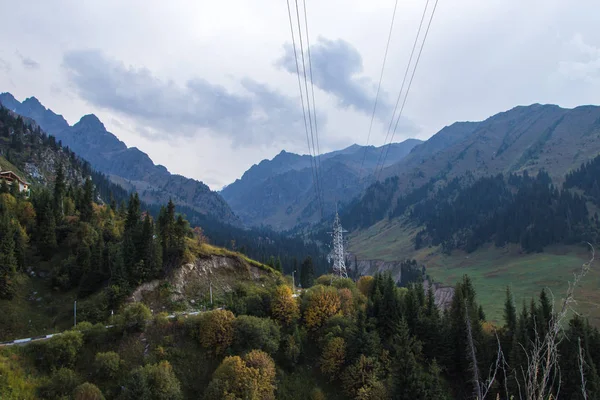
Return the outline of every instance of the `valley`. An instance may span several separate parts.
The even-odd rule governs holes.
[[[490,244],[471,253],[456,250],[450,255],[442,253],[441,246],[427,247],[418,250],[414,249],[415,228],[396,221],[391,223],[383,221],[366,230],[349,235],[349,251],[360,259],[376,259],[386,261],[394,261],[407,258],[414,259],[426,266],[427,272],[435,281],[444,285],[453,286],[466,274],[471,278],[478,296],[489,320],[501,324],[503,321],[504,303],[507,285],[511,288],[518,309],[524,302],[529,306],[529,299],[544,288],[548,288],[554,295],[557,302],[564,296],[574,273],[580,270],[582,264],[589,261],[591,254],[585,246],[552,246],[545,249],[543,253],[524,253],[517,245],[508,245],[500,249]],[[600,326],[600,268],[594,265],[576,292],[577,303],[576,311],[589,318],[592,323]]]

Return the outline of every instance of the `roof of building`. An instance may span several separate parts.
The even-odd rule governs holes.
[[[23,184],[28,185],[30,184],[24,180],[15,173],[12,171],[0,171],[0,177],[9,176],[14,176],[17,180]]]

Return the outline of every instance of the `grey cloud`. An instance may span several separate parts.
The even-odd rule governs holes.
[[[559,62],[558,68],[558,72],[570,80],[580,80],[587,83],[596,84],[600,83],[600,47],[596,47],[587,43],[584,39],[581,34],[575,34],[568,44],[576,54],[576,60],[563,61]]]
[[[17,51],[16,53],[19,58],[20,59],[23,66],[28,69],[38,69],[41,65],[36,61],[31,58],[24,56]]]
[[[121,62],[106,57],[102,52],[95,50],[72,51],[63,56],[63,65],[68,73],[68,77],[80,96],[87,101],[100,107],[119,112],[133,118],[146,128],[139,130],[150,136],[156,136],[160,130],[167,131],[169,135],[191,136],[200,128],[207,128],[229,136],[233,140],[234,146],[248,143],[261,144],[271,143],[286,136],[297,137],[300,129],[301,115],[300,104],[268,87],[250,79],[244,79],[241,83],[247,93],[234,93],[219,85],[213,84],[201,78],[190,79],[183,87],[170,81],[164,82],[154,76],[148,69],[128,67]]]
[[[5,60],[0,58],[0,71],[6,72],[6,73],[10,72],[11,68],[11,66],[9,62]]]
[[[334,41],[319,36],[317,43],[310,47],[311,59],[314,84],[324,91],[331,94],[337,98],[340,106],[353,108],[368,115],[372,113],[377,84],[367,77],[361,75],[363,71],[362,57],[356,48],[346,41],[339,39]],[[293,74],[297,72],[292,44],[285,44],[284,49],[284,55],[275,64]],[[379,116],[386,117],[391,113],[391,107],[386,94],[382,89],[378,103]],[[300,72],[303,77],[302,68],[300,64]]]

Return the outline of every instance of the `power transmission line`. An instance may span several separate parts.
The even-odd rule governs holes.
[[[294,56],[296,68],[301,102],[303,114],[303,119],[304,123],[307,142],[311,164],[311,169],[313,180],[313,187],[314,185],[316,199],[320,207],[320,197],[317,178],[316,173],[314,162],[313,152],[311,150],[311,146],[310,142],[308,125],[306,117],[306,112],[302,87],[300,74],[300,70],[299,66],[293,25],[291,11],[290,2],[291,1],[287,0],[287,4],[289,21],[292,40]]]
[[[406,68],[399,93],[395,104],[389,126],[388,127],[386,135],[378,161],[376,165],[375,172],[381,167],[381,171],[384,165],[382,162],[387,142],[391,132],[394,121],[395,116],[399,105],[406,82],[414,54],[426,15],[430,0],[427,0],[423,12],[415,38],[410,55]],[[377,175],[377,179],[379,179],[380,171]],[[437,0],[436,1],[437,6]]]
[[[322,203],[321,214],[321,218],[323,218],[323,209],[325,205],[325,198],[322,173],[321,167],[319,138],[318,133],[318,127],[316,113],[316,105],[314,91],[314,83],[312,69],[312,62],[311,57],[309,35],[307,17],[306,0],[303,0],[304,17],[305,25],[305,29],[307,44],[307,52],[309,64],[313,110],[313,114],[315,130],[316,144],[317,145],[316,152],[317,175],[317,179],[321,188]],[[314,150],[314,141],[313,143],[313,152]]]
[[[389,147],[390,147],[397,129],[410,90],[422,52],[428,35],[435,12],[438,4],[438,0],[436,0],[425,32],[423,41],[421,45],[409,83],[407,90],[405,94],[403,102],[390,140],[390,144],[387,148],[387,150],[381,166],[381,169],[378,175],[377,180],[379,180],[379,176],[382,172],[385,161],[389,152]]]
[[[364,154],[361,163],[359,173],[359,183],[362,177],[363,167],[366,157],[371,134],[379,96],[381,86],[385,67],[394,24],[396,12],[397,10],[398,0],[396,0],[395,3],[391,21],[390,26],[387,42],[385,49],[383,61],[378,85],[371,118],[368,133]]]
[[[312,112],[311,109],[309,92],[308,87],[308,80],[306,71],[307,69],[304,54],[304,47],[303,42],[299,8],[298,4],[298,0],[295,0],[298,28],[300,47],[301,60],[305,87],[310,131],[312,142],[312,151],[315,156],[315,167],[317,190],[319,194],[318,197],[321,215],[321,219],[323,216],[323,209],[322,188],[320,184],[316,150],[315,145],[315,140],[313,128],[313,121],[311,117]],[[305,15],[305,21],[306,19],[306,13]]]

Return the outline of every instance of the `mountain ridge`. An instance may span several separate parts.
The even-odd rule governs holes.
[[[83,158],[89,161],[93,167],[105,174],[114,182],[131,191],[138,191],[141,199],[150,204],[165,204],[171,196],[176,204],[188,206],[199,212],[212,216],[224,222],[240,226],[240,221],[220,195],[201,181],[170,173],[166,167],[154,163],[147,154],[135,147],[129,147],[115,135],[108,131],[100,119],[92,113],[82,116],[78,122],[71,126],[62,116],[44,107],[36,97],[30,97],[19,103],[11,93],[1,93],[0,103],[13,112],[32,119],[43,129]]]
[[[308,223],[316,223],[321,219],[320,211],[315,199],[311,156],[292,153],[283,150],[271,160],[265,159],[249,168],[239,179],[223,188],[220,192],[235,212],[247,225],[269,225],[275,229],[284,230]],[[325,203],[324,216],[334,212],[336,207],[336,202],[343,203],[352,199],[360,193],[380,159],[382,149],[388,151],[387,147],[363,146],[355,144],[346,148],[321,155],[320,160],[322,183]],[[401,143],[394,143],[390,146],[386,166],[399,160],[423,142],[416,139],[408,139]]]

